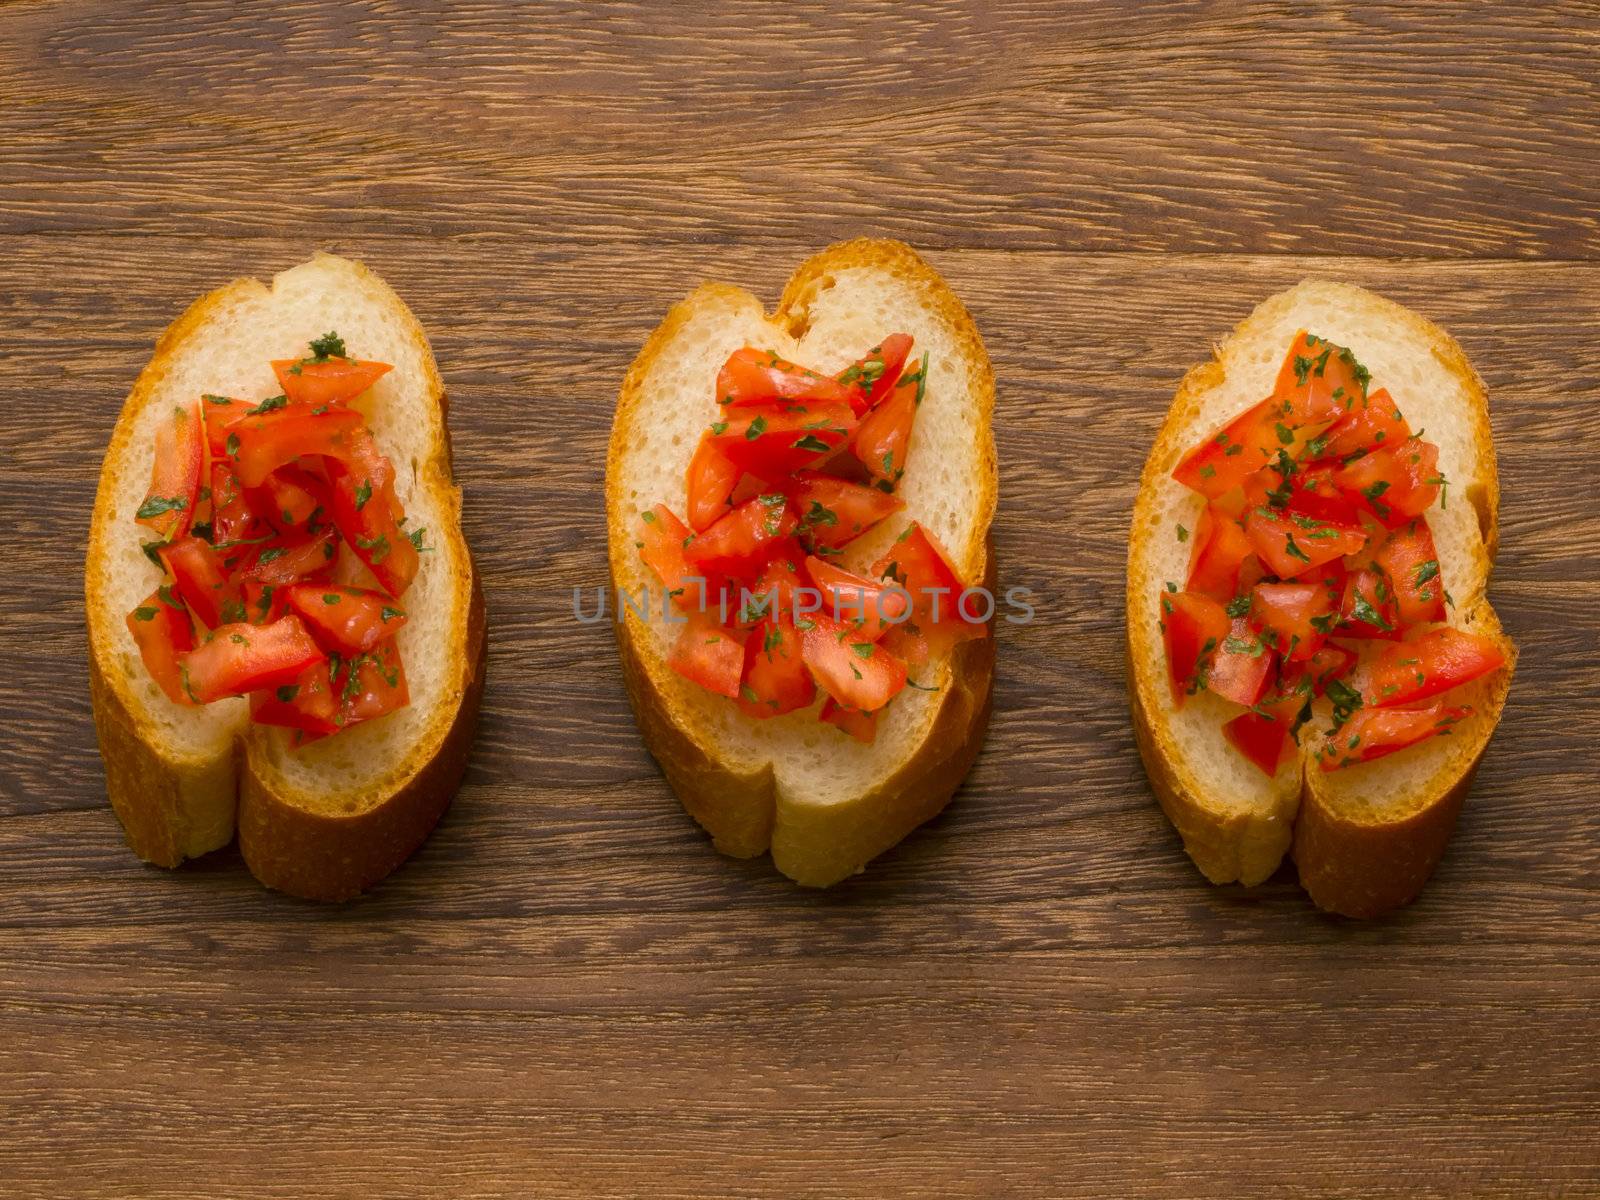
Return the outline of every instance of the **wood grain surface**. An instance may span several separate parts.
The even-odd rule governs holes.
[[[1600,1196],[1600,630],[1595,423],[1600,407],[1600,12],[1592,5],[889,4],[566,5],[290,0],[277,4],[0,3],[0,526],[0,1196]],[[681,811],[638,741],[608,631],[569,619],[570,588],[604,580],[602,456],[619,377],[667,306],[707,276],[744,283],[770,299],[806,253],[854,234],[901,236],[923,249],[969,304],[996,362],[1002,503],[995,533],[1003,579],[1040,597],[1036,624],[1003,627],[989,747],[951,809],[860,876],[825,894],[797,891],[763,863],[721,859]],[[229,849],[171,874],[134,861],[106,804],[87,696],[80,565],[98,465],[119,405],[159,332],[193,297],[238,274],[271,275],[321,246],[364,259],[394,284],[429,329],[451,395],[456,461],[490,608],[492,667],[476,754],[455,807],[416,858],[361,902],[324,908],[264,892]],[[1455,333],[1489,384],[1505,495],[1493,601],[1523,653],[1516,686],[1447,858],[1420,902],[1388,920],[1362,925],[1317,915],[1286,871],[1254,891],[1205,885],[1154,804],[1131,742],[1121,665],[1123,564],[1135,477],[1179,376],[1262,297],[1309,274],[1356,281],[1413,306]]]

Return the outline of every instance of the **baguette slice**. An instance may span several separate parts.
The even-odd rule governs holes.
[[[993,375],[982,341],[967,312],[943,280],[908,247],[899,242],[860,240],[833,246],[804,264],[791,278],[771,318],[753,295],[736,287],[706,283],[673,308],[647,341],[623,382],[608,455],[606,496],[613,585],[632,594],[660,588],[638,557],[633,530],[639,512],[661,502],[682,514],[686,499],[685,469],[704,428],[716,417],[715,378],[730,353],[752,345],[824,372],[838,372],[889,332],[904,331],[930,356],[930,374],[899,492],[908,508],[851,544],[843,565],[860,570],[875,559],[911,518],[922,522],[944,543],[963,579],[993,581],[988,531],[996,506],[997,474],[992,431]],[[816,721],[814,708],[758,722],[667,668],[673,635],[653,608],[650,621],[622,611],[615,626],[626,684],[643,736],[686,808],[725,854],[749,858],[770,850],[777,868],[801,884],[824,887],[849,876],[945,807],[978,753],[987,723],[994,655],[993,637],[962,643],[952,655],[912,675],[936,691],[904,690],[882,714],[875,743],[867,747]]]
[[[1303,886],[1323,909],[1351,916],[1375,916],[1413,900],[1441,858],[1471,778],[1501,715],[1516,656],[1487,599],[1486,589],[1497,541],[1498,482],[1484,384],[1453,339],[1436,326],[1399,305],[1353,286],[1309,280],[1260,304],[1206,363],[1186,374],[1145,466],[1133,517],[1127,576],[1130,695],[1136,739],[1154,790],[1194,861],[1210,881],[1256,884],[1271,876],[1291,846]],[[1451,703],[1472,703],[1477,714],[1445,735],[1370,763],[1325,773],[1313,762],[1331,713],[1328,700],[1317,701],[1298,752],[1270,780],[1224,740],[1220,725],[1239,710],[1203,691],[1177,710],[1170,698],[1156,592],[1170,580],[1184,586],[1190,549],[1175,536],[1178,524],[1194,529],[1204,501],[1170,477],[1185,451],[1233,415],[1269,394],[1290,339],[1301,327],[1349,347],[1371,372],[1374,387],[1387,386],[1411,425],[1439,445],[1439,467],[1449,482],[1447,501],[1428,511],[1443,580],[1454,600],[1448,623],[1497,640],[1508,659],[1505,667],[1448,695]]]
[[[239,279],[196,301],[164,334],[123,407],[102,467],[88,544],[85,587],[93,706],[111,801],[136,854],[166,868],[227,844],[237,831],[244,860],[263,883],[301,897],[336,901],[353,896],[389,873],[419,846],[447,806],[463,774],[484,678],[484,609],[474,567],[460,528],[460,494],[452,482],[443,387],[422,329],[396,293],[359,263],[322,253],[264,284]],[[150,479],[155,429],[176,405],[208,392],[255,400],[278,393],[268,360],[299,357],[309,340],[337,329],[355,354],[393,364],[363,405],[378,445],[396,466],[396,487],[413,530],[423,527],[428,548],[404,601],[410,619],[397,636],[412,700],[403,710],[291,752],[285,731],[251,724],[243,697],[194,708],[172,703],[147,674],[124,617],[162,578],[139,546],[148,533],[132,521]]]

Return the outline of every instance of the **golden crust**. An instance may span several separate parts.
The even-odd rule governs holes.
[[[1397,304],[1346,285],[1301,285],[1339,287],[1358,303],[1380,309],[1384,320],[1420,334],[1439,363],[1460,382],[1468,401],[1458,418],[1469,427],[1481,477],[1467,497],[1477,514],[1484,547],[1471,564],[1476,581],[1472,592],[1457,598],[1472,628],[1500,642],[1508,664],[1492,678],[1480,709],[1485,717],[1464,731],[1463,745],[1424,785],[1375,811],[1369,806],[1340,803],[1336,774],[1324,775],[1311,760],[1312,746],[1302,746],[1299,760],[1280,769],[1297,773],[1299,787],[1285,788],[1269,808],[1251,813],[1217,795],[1194,764],[1187,762],[1165,720],[1155,690],[1166,682],[1137,669],[1136,662],[1160,661],[1161,650],[1141,643],[1133,606],[1148,601],[1136,581],[1134,566],[1157,533],[1156,486],[1197,433],[1194,423],[1206,394],[1225,379],[1226,346],[1247,337],[1273,305],[1289,302],[1290,292],[1269,299],[1235,329],[1217,358],[1186,373],[1144,467],[1131,530],[1127,584],[1129,691],[1136,741],[1154,792],[1202,872],[1213,882],[1259,883],[1271,875],[1291,845],[1302,882],[1318,907],[1351,916],[1372,917],[1408,902],[1417,895],[1442,855],[1472,777],[1500,718],[1516,658],[1483,594],[1498,542],[1498,478],[1484,386],[1457,343],[1437,326]],[[1382,771],[1381,762],[1351,770]]]
[[[741,770],[721,753],[714,731],[673,699],[669,668],[649,646],[640,618],[628,611],[615,627],[625,683],[644,739],[686,810],[710,834],[717,849],[739,858],[771,851],[777,868],[804,885],[824,887],[847,877],[944,808],[975,760],[987,726],[994,658],[993,636],[958,647],[947,666],[948,683],[922,737],[890,774],[868,793],[822,807],[781,804],[772,768]],[[790,279],[769,322],[796,336],[803,334],[811,297],[832,272],[871,265],[888,272],[952,330],[981,419],[983,459],[975,489],[980,518],[967,545],[949,548],[966,578],[994,579],[994,563],[988,533],[999,491],[991,427],[995,384],[986,351],[969,314],[941,277],[906,244],[861,238],[831,247],[805,262]],[[694,318],[707,307],[758,305],[743,288],[706,283],[672,308],[648,339],[623,380],[608,453],[606,492],[613,581],[620,556],[633,552],[633,537],[619,482],[622,462],[644,402],[644,386],[653,363]]]

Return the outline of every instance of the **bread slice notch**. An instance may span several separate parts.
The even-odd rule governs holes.
[[[147,861],[169,867],[227,844],[237,831],[245,862],[264,883],[301,897],[330,900],[349,898],[388,874],[416,849],[447,807],[463,773],[484,678],[484,609],[474,567],[460,528],[460,494],[452,481],[443,386],[422,328],[391,288],[361,264],[320,253],[265,284],[239,279],[198,300],[163,334],[122,409],[102,468],[90,531],[85,580],[92,700],[111,801],[134,851]],[[279,392],[269,361],[300,356],[311,339],[337,329],[354,354],[394,366],[360,402],[379,447],[393,463],[409,530],[424,529],[420,568],[404,599],[409,621],[397,635],[411,698],[406,708],[293,751],[286,731],[253,725],[242,697],[195,708],[172,703],[152,680],[125,625],[125,615],[158,585],[162,573],[139,548],[148,533],[132,520],[149,484],[156,428],[176,406],[208,392],[256,401]]]
[[[1374,916],[1414,899],[1442,855],[1472,775],[1500,718],[1516,657],[1485,596],[1497,540],[1498,481],[1485,389],[1458,345],[1439,327],[1393,302],[1351,285],[1310,280],[1263,302],[1216,351],[1213,359],[1186,374],[1145,465],[1133,516],[1127,575],[1129,689],[1136,739],[1156,796],[1200,869],[1213,883],[1257,884],[1272,875],[1291,846],[1303,885],[1321,908],[1351,916]],[[1158,589],[1186,581],[1190,546],[1178,539],[1177,526],[1193,529],[1205,501],[1170,477],[1182,454],[1228,419],[1270,393],[1287,347],[1300,328],[1349,347],[1370,372],[1374,387],[1387,387],[1412,427],[1439,445],[1439,468],[1449,482],[1446,501],[1427,513],[1452,606],[1447,609],[1449,624],[1495,639],[1507,656],[1506,667],[1448,695],[1450,703],[1471,703],[1476,714],[1445,735],[1370,763],[1325,773],[1313,762],[1331,713],[1328,701],[1318,700],[1298,751],[1269,779],[1226,742],[1220,726],[1239,709],[1203,692],[1177,710],[1170,696],[1158,611]]]
[[[748,345],[824,372],[839,371],[891,332],[908,332],[929,356],[929,375],[899,491],[908,508],[848,546],[844,566],[864,570],[913,518],[939,537],[965,581],[994,580],[988,533],[999,490],[992,430],[993,375],[983,343],[965,308],[937,273],[908,247],[896,241],[859,240],[832,246],[798,268],[772,316],[743,288],[706,283],[673,308],[645,344],[623,381],[608,454],[606,494],[612,584],[632,595],[661,588],[639,559],[633,529],[640,511],[662,502],[681,515],[686,505],[685,469],[703,431],[716,418],[715,379],[727,356]],[[967,642],[914,677],[934,691],[907,688],[883,711],[875,743],[863,746],[815,719],[815,708],[765,720],[747,718],[734,704],[679,677],[666,664],[676,629],[661,623],[658,604],[647,619],[623,609],[615,626],[626,684],[642,735],[687,810],[730,856],[752,857],[769,850],[779,870],[804,885],[826,887],[854,873],[943,808],[973,764],[987,724],[994,653],[993,637]]]

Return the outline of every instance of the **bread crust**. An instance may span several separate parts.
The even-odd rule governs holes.
[[[960,644],[951,655],[948,681],[926,734],[889,776],[865,793],[826,805],[804,806],[782,802],[771,764],[743,771],[720,755],[714,738],[674,705],[666,684],[668,670],[657,654],[641,652],[646,627],[628,612],[614,623],[625,684],[643,739],[688,813],[709,833],[717,849],[734,857],[754,857],[770,850],[777,869],[804,886],[827,887],[861,870],[865,864],[942,810],[959,787],[981,748],[990,711],[995,646],[993,636]],[[976,366],[975,394],[986,433],[992,426],[994,384],[987,354],[971,317],[942,278],[909,247],[900,242],[862,239],[831,246],[797,268],[769,321],[797,335],[815,289],[835,271],[866,266],[882,268],[919,294],[952,329],[965,361]],[[607,495],[614,586],[616,557],[634,544],[624,521],[618,481],[620,464],[650,366],[693,317],[697,306],[720,302],[749,303],[742,289],[708,283],[673,308],[647,340],[623,382],[608,458]],[[964,576],[994,583],[994,558],[988,530],[999,494],[992,436],[986,438],[976,500],[981,519],[968,546],[950,548]]]
[[[1158,801],[1182,837],[1186,850],[1211,882],[1260,883],[1274,873],[1285,852],[1291,850],[1304,887],[1318,908],[1352,917],[1377,917],[1416,898],[1442,856],[1475,772],[1497,725],[1509,690],[1516,654],[1483,595],[1498,543],[1498,478],[1484,386],[1457,343],[1437,326],[1397,304],[1344,285],[1346,290],[1427,341],[1432,354],[1460,383],[1468,399],[1460,418],[1468,425],[1480,470],[1477,486],[1466,495],[1476,512],[1483,543],[1482,559],[1472,564],[1483,584],[1459,599],[1467,627],[1498,642],[1508,661],[1492,678],[1480,707],[1486,719],[1464,734],[1472,740],[1429,782],[1422,796],[1402,796],[1381,811],[1341,803],[1334,793],[1336,772],[1325,775],[1312,760],[1312,748],[1302,745],[1297,761],[1279,771],[1297,771],[1299,786],[1282,792],[1268,809],[1250,811],[1215,798],[1180,752],[1175,739],[1156,714],[1161,710],[1153,690],[1166,681],[1142,678],[1135,661],[1153,651],[1135,641],[1134,605],[1151,601],[1138,587],[1133,566],[1156,529],[1144,505],[1177,456],[1203,432],[1193,426],[1205,394],[1226,378],[1222,355],[1187,372],[1144,467],[1130,541],[1127,604],[1129,694],[1136,742]],[[1230,337],[1229,342],[1246,337],[1260,312],[1287,299],[1289,292],[1266,301]],[[1382,761],[1349,770],[1383,771]]]

